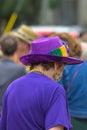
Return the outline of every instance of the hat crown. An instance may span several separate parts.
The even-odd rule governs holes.
[[[41,38],[32,42],[31,47],[30,55],[31,54],[42,54],[49,53],[53,50],[57,49],[63,46],[61,39],[58,37],[51,37],[49,38]]]
[[[25,25],[21,25],[18,29],[17,31],[22,34],[26,36],[31,38],[33,40],[37,38],[37,36],[35,32],[33,32],[33,31],[29,26]]]

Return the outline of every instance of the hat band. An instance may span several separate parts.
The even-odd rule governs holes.
[[[50,53],[57,56],[65,56],[65,57],[69,56],[69,55],[65,47],[66,46],[61,46],[61,47],[51,51]]]
[[[32,39],[21,33],[17,31],[16,33],[17,33],[23,37],[25,39],[31,42],[32,40]]]

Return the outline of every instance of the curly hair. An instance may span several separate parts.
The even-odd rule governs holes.
[[[65,32],[61,32],[63,33],[53,33],[49,36],[58,36],[63,40],[66,42],[67,42],[68,45],[70,50],[70,56],[75,57],[81,57],[82,51],[81,46],[78,40],[72,37],[72,36]]]

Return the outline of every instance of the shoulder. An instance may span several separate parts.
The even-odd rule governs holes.
[[[57,83],[56,90],[55,89],[56,94],[61,95],[61,94],[65,96],[66,96],[66,93],[64,88],[61,84]]]
[[[20,77],[15,80],[11,82],[6,91],[7,95],[9,95],[7,94],[14,90],[14,88],[18,87],[20,84],[21,86],[24,81],[25,77],[25,74],[24,76]]]
[[[25,67],[21,65],[17,65],[20,70],[25,70]]]
[[[71,70],[72,72],[77,70],[75,68],[79,67],[78,66],[78,64],[74,65],[66,65],[64,68],[63,75],[65,73],[66,74],[70,74]]]
[[[85,61],[81,64],[83,65],[87,65],[87,61]]]
[[[74,65],[67,65],[64,67],[64,71],[67,71],[71,69]]]
[[[65,91],[62,85],[61,84],[51,80],[46,82],[44,82],[46,83],[42,85],[44,85],[43,88],[45,90],[45,94],[49,94],[48,93],[52,95],[53,93],[53,95],[58,94],[64,94],[65,96]]]
[[[17,72],[21,72],[25,74],[26,74],[26,70],[24,66],[23,65],[15,64],[15,67],[14,65],[15,70],[19,71]]]

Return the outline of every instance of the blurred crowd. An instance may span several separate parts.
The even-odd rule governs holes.
[[[21,25],[16,29],[12,30],[12,31],[5,34],[0,37],[0,112],[2,108],[2,100],[4,93],[6,90],[9,84],[16,79],[28,73],[29,71],[30,66],[25,67],[21,62],[20,64],[20,57],[24,55],[29,53],[32,42],[34,40],[45,37],[52,37],[57,36],[64,41],[64,46],[67,43],[70,50],[69,53],[70,56],[80,58],[84,60],[84,62],[78,65],[65,65],[63,73],[62,78],[59,82],[63,85],[65,89],[67,94],[69,110],[71,118],[71,121],[73,126],[73,130],[86,130],[87,126],[87,31],[80,32],[79,36],[78,37],[74,37],[69,34],[70,33],[63,32],[59,33],[55,32],[53,32],[48,35],[39,35],[32,30],[29,26],[25,25]]]

